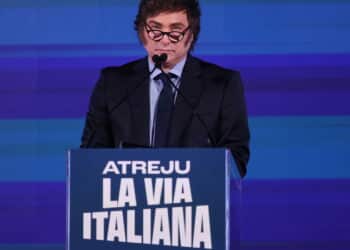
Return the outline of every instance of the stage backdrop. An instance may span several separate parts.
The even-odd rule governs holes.
[[[291,1],[258,0],[214,1],[201,1],[203,11],[202,30],[194,55],[226,67],[241,70],[247,98],[252,136],[252,155],[243,193],[242,244],[244,249],[330,249],[349,249],[350,215],[350,10],[350,0]],[[117,65],[145,55],[133,29],[133,21],[137,8],[137,0],[0,0],[0,245],[0,249],[64,249],[65,233],[65,199],[66,149],[78,147],[90,94],[102,67],[109,65]]]

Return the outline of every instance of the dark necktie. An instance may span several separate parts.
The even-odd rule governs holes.
[[[161,80],[163,84],[163,88],[159,96],[156,115],[155,124],[154,147],[166,147],[168,144],[169,135],[171,119],[173,110],[174,100],[174,94],[172,90],[172,86],[169,82],[171,77],[177,77],[173,74],[168,74],[168,77],[164,72],[155,77],[155,80]]]

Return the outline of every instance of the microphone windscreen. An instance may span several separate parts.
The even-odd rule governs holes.
[[[152,58],[152,59],[155,64],[157,68],[161,68],[162,65],[165,61],[166,63],[167,57],[168,57],[166,53],[162,53],[161,55],[154,55]]]
[[[160,59],[162,63],[167,61],[167,59],[168,57],[166,53],[162,53],[160,56]]]
[[[156,64],[158,64],[160,61],[160,56],[155,54],[152,58],[152,61]]]

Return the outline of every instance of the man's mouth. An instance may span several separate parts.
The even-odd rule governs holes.
[[[155,51],[159,53],[173,53],[174,51],[175,50],[163,49],[156,49]]]

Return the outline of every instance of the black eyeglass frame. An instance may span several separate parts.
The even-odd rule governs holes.
[[[160,30],[156,29],[152,29],[148,24],[145,24],[145,29],[147,33],[149,38],[154,41],[161,41],[164,37],[164,35],[167,35],[168,39],[173,43],[177,43],[183,40],[187,32],[190,28],[190,26],[189,26],[182,31],[176,31],[164,32]],[[158,32],[159,36],[157,38],[156,34],[153,38],[151,34],[153,32]]]

